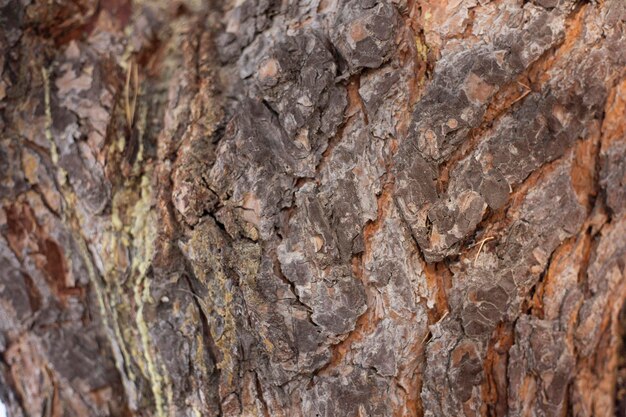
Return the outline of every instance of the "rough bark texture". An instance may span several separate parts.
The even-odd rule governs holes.
[[[577,1],[573,0],[249,0],[206,3],[199,0],[0,0],[0,398],[16,416],[626,416],[626,3],[622,0]]]

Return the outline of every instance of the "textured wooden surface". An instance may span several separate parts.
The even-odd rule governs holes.
[[[626,3],[622,0],[314,0],[174,1],[0,0],[0,397],[14,416],[626,416]]]

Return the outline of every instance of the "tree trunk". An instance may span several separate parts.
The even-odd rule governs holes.
[[[282,0],[157,0],[0,0],[0,398],[15,416],[626,416],[626,5],[625,0]]]

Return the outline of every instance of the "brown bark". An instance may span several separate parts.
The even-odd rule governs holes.
[[[0,400],[17,416],[626,416],[626,3],[622,0],[585,1],[565,0],[252,0],[215,2],[168,0],[0,0]]]

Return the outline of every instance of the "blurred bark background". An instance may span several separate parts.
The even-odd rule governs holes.
[[[626,416],[626,3],[622,0],[234,0],[207,2],[199,0],[0,0],[0,398],[16,416]]]

